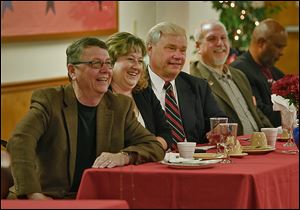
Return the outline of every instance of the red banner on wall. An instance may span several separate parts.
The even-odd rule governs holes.
[[[108,35],[117,31],[118,29],[118,10],[116,1],[1,1],[1,40],[19,40],[58,37],[84,36],[89,35]]]

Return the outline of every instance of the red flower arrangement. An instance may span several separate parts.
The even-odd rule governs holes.
[[[289,105],[294,104],[298,111],[299,105],[299,75],[293,75],[289,74],[287,75],[286,75],[282,78],[276,81],[272,84],[272,93],[283,97],[284,98],[289,100]]]

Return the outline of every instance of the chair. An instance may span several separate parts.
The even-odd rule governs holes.
[[[9,153],[6,151],[1,149],[1,199],[5,199],[7,197],[9,190],[9,189],[13,184],[13,180],[10,167],[11,162]],[[1,147],[2,145],[2,139],[1,141]]]
[[[7,141],[1,139],[1,146],[5,148],[6,148],[7,144]]]

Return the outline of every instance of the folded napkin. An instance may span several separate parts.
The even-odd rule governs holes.
[[[173,160],[180,157],[179,154],[179,153],[168,152],[165,154],[164,161],[167,162],[171,160]]]
[[[281,112],[281,116],[282,126],[286,128],[293,128],[297,126],[297,112],[296,108],[293,104],[289,105],[289,100],[284,98],[281,96],[274,94],[273,95],[272,93],[271,98],[273,105],[273,110],[275,111],[279,111]]]

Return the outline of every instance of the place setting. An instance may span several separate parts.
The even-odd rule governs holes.
[[[166,165],[170,168],[181,169],[197,169],[210,168],[214,166],[222,160],[218,159],[201,159],[203,158],[194,157],[195,154],[196,142],[179,142],[178,141],[177,146],[179,153],[175,153],[169,152],[171,153],[166,153],[166,155],[163,161],[160,162],[165,165]],[[200,154],[207,154],[205,153],[197,153]]]
[[[222,159],[220,163],[230,163],[232,162],[231,157],[235,157],[240,158],[248,155],[248,153],[244,152],[240,143],[237,137],[238,124],[236,123],[228,123],[228,118],[210,118],[210,122],[211,130],[207,137],[211,143],[215,143],[217,146],[217,152],[214,154],[210,154],[214,158],[220,158]],[[222,152],[221,148],[222,146],[223,150]]]
[[[231,157],[240,158],[248,155],[248,153],[244,152],[243,153],[242,147],[239,141],[234,136],[230,137],[230,136],[226,138],[226,142],[225,143],[228,147],[228,155]],[[216,153],[195,153],[193,157],[195,158],[208,159],[224,159],[226,158],[226,154],[224,154],[224,149],[222,152],[221,148],[218,149]],[[222,147],[222,144],[221,145]]]
[[[263,128],[262,127],[261,132],[253,132],[253,133],[250,138],[250,145],[244,146],[242,146],[242,151],[251,154],[264,154],[275,150],[276,149],[275,144],[276,144],[277,132],[277,128]]]

